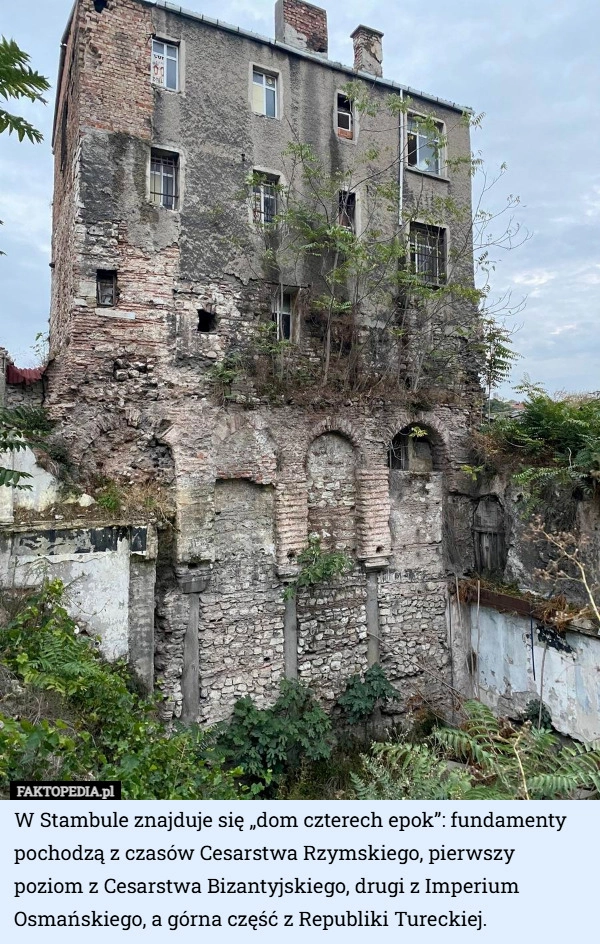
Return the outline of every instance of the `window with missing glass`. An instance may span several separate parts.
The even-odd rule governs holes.
[[[348,139],[353,139],[354,133],[354,123],[353,106],[351,100],[342,93],[337,93],[337,128],[338,136]]]
[[[177,45],[156,39],[152,39],[152,48],[151,77],[152,84],[174,91],[178,91],[179,52],[179,48]]]
[[[273,224],[277,213],[277,191],[279,179],[272,175],[260,175],[255,172],[254,176],[255,180],[253,187],[253,221],[257,224]]]
[[[407,163],[409,167],[424,172],[440,175],[442,171],[442,153],[443,125],[416,115],[408,115],[407,122]]]
[[[255,68],[253,69],[252,88],[252,108],[255,113],[263,115],[270,118],[278,118],[278,105],[277,101],[278,85],[278,81],[276,76]]]
[[[179,159],[177,154],[156,149],[152,149],[151,154],[150,181],[150,201],[157,206],[172,210],[177,209],[178,205],[179,165]]]
[[[354,233],[356,232],[356,194],[351,191],[340,191],[338,195],[338,224]]]
[[[117,303],[117,274],[116,270],[97,270],[96,277],[96,287],[97,305],[100,307],[114,307]]]
[[[272,316],[277,328],[277,340],[292,340],[293,321],[294,292],[280,292],[279,291],[276,295],[273,301]]]
[[[410,227],[410,261],[412,271],[425,282],[431,285],[439,285],[444,283],[446,279],[446,269],[445,258],[446,254],[444,229],[438,227],[412,223]]]

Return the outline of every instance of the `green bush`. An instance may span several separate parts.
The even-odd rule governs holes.
[[[125,799],[234,799],[246,795],[235,787],[238,771],[224,771],[217,760],[209,735],[195,727],[182,729],[169,736],[155,716],[156,703],[133,692],[127,668],[123,663],[106,664],[92,640],[78,634],[77,626],[62,605],[63,587],[59,580],[48,581],[26,600],[16,615],[0,633],[0,659],[33,696],[36,691],[54,692],[63,705],[69,722],[60,719],[35,722],[22,718],[0,715],[0,789],[5,790],[10,779],[79,779],[120,780]]]
[[[393,687],[379,664],[374,664],[366,670],[362,679],[360,675],[354,675],[348,680],[344,692],[338,697],[337,704],[341,707],[346,718],[351,725],[364,724],[372,717],[376,709],[388,702],[399,698],[399,692]]]
[[[309,691],[296,681],[285,680],[280,683],[281,694],[273,706],[265,709],[258,709],[250,697],[241,699],[235,704],[230,721],[222,726],[217,743],[229,765],[242,769],[248,782],[276,786],[293,772],[299,770],[302,761],[315,761],[331,757],[331,721]]]

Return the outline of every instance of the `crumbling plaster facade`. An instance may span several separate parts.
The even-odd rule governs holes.
[[[216,396],[209,371],[228,354],[253,344],[260,323],[270,319],[272,287],[257,275],[247,201],[237,198],[253,168],[286,176],[282,155],[290,138],[310,143],[332,170],[351,167],[358,149],[366,151],[375,136],[381,150],[375,171],[392,162],[406,202],[448,197],[470,208],[469,168],[455,164],[445,177],[420,173],[404,165],[402,123],[379,115],[347,141],[335,134],[333,117],[337,93],[351,79],[363,83],[375,99],[409,93],[381,76],[381,33],[359,27],[354,71],[324,59],[322,11],[293,0],[279,3],[278,18],[291,27],[274,42],[147,0],[78,0],[64,37],[54,133],[55,175],[51,349],[46,402],[83,480],[97,475],[123,482],[158,481],[173,491],[177,511],[174,541],[158,549],[154,668],[166,697],[165,715],[210,723],[225,717],[236,699],[250,693],[261,705],[273,698],[282,676],[298,677],[330,704],[349,676],[380,660],[407,706],[413,697],[443,708],[450,680],[446,583],[449,564],[461,567],[470,536],[472,510],[462,466],[469,461],[471,406],[477,394],[469,352],[465,349],[463,399],[430,409],[407,409],[386,396],[331,404],[270,403],[251,394],[225,401]],[[346,551],[353,563],[351,573],[330,585],[300,590],[295,601],[284,601],[284,587],[297,573],[296,558],[316,530],[326,546]],[[398,432],[413,423],[427,428],[437,444],[431,472],[389,471],[388,446]],[[445,124],[449,162],[469,155],[468,127],[458,107],[410,91],[415,107]],[[176,210],[153,205],[148,198],[151,148],[178,155],[179,195]],[[150,84],[151,38],[169,41],[178,48],[178,91]],[[277,78],[278,112],[275,120],[252,112],[252,65]],[[117,272],[119,296],[112,308],[97,305],[96,280],[99,269]],[[309,293],[314,274],[309,268],[281,278]],[[198,330],[198,309],[213,313],[217,329],[205,333]],[[366,310],[362,333],[375,327]],[[458,538],[446,540],[448,520]],[[472,259],[461,263],[472,279]],[[465,231],[448,235],[464,243]],[[313,26],[302,27],[304,12]]]

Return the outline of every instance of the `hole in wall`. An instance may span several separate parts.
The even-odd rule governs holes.
[[[383,545],[382,547],[381,545],[376,547],[376,554],[381,554],[383,551]]]
[[[212,312],[205,309],[198,309],[198,331],[202,333],[210,333],[216,329],[217,321],[216,315]]]

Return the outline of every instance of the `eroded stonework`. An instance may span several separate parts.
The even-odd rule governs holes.
[[[249,694],[261,705],[272,701],[286,673],[307,683],[330,705],[351,675],[379,660],[402,695],[402,711],[419,701],[439,711],[448,703],[449,661],[446,615],[447,571],[465,565],[459,536],[470,535],[472,509],[463,465],[469,460],[471,407],[479,392],[468,346],[452,380],[455,396],[410,407],[389,389],[333,400],[317,391],[310,401],[282,395],[269,399],[251,376],[220,380],[232,357],[250,356],[272,314],[273,286],[248,259],[254,250],[247,203],[237,197],[254,167],[285,175],[282,156],[291,135],[311,143],[332,168],[348,168],[370,145],[365,129],[351,141],[333,131],[339,89],[357,76],[381,102],[400,87],[380,79],[381,35],[362,27],[354,42],[370,44],[356,68],[374,70],[372,78],[324,60],[327,20],[307,4],[284,0],[278,15],[291,18],[284,45],[143,0],[124,0],[97,8],[91,0],[78,0],[66,35],[55,130],[54,274],[47,404],[80,475],[128,483],[159,482],[172,493],[177,514],[172,535],[160,531],[155,602],[155,666],[166,715],[211,723],[226,717],[236,699]],[[297,558],[314,533],[325,550],[343,551],[352,562],[348,574],[284,599],[285,589],[298,573]],[[406,204],[440,197],[470,207],[469,170],[457,163],[444,179],[412,172],[402,160]],[[310,268],[280,280],[297,287],[295,345],[307,366],[314,362],[316,342],[309,310],[316,276]],[[448,161],[469,155],[468,129],[460,108],[425,96],[414,103],[447,127]],[[389,443],[417,423],[431,454],[431,463],[390,470]],[[179,88],[169,89],[150,82],[152,36],[177,46]],[[152,162],[168,154],[178,167],[178,194],[175,202],[159,206],[149,192]],[[253,67],[277,78],[279,101],[275,119],[251,108]],[[392,355],[381,347],[378,314],[367,311],[357,330],[374,368]],[[371,120],[381,149],[379,173],[399,154],[400,127],[380,116]],[[117,297],[110,307],[98,304],[97,273],[114,274]],[[448,542],[443,523],[451,504],[457,542]],[[465,306],[464,323],[477,317]]]

